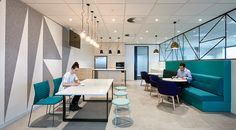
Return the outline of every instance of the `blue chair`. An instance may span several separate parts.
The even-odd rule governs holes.
[[[150,96],[152,92],[152,88],[156,88],[158,92],[158,83],[156,83],[160,81],[163,80],[158,77],[160,76],[154,75],[150,75],[150,81],[151,87]]]
[[[54,105],[62,101],[62,98],[58,96],[49,96],[50,92],[50,87],[48,81],[44,81],[39,83],[34,84],[35,93],[34,100],[32,105],[29,119],[28,123],[28,127],[30,126],[30,122],[32,114],[33,106],[36,105],[53,105],[53,119],[52,126],[54,126]]]
[[[181,87],[177,84],[173,82],[163,81],[165,80],[158,80],[160,81],[156,82],[158,86],[159,96],[163,103],[163,99],[162,97],[163,95],[168,96],[169,96],[172,98],[173,106],[174,111],[175,109],[175,104],[174,97],[176,96],[178,104],[179,104],[179,99],[178,94],[180,93],[181,89]]]
[[[147,90],[150,83],[150,79],[148,73],[146,71],[142,71],[141,74],[141,78],[145,80],[146,84],[145,85],[145,90]],[[141,81],[141,86],[142,84],[142,79]]]

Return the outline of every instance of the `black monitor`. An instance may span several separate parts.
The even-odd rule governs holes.
[[[80,36],[76,33],[71,30],[70,29],[69,36],[69,42],[70,46],[72,46],[80,49]]]

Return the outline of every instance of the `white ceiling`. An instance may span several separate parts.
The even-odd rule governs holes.
[[[236,0],[84,0],[85,3],[91,3],[90,10],[93,10],[99,21],[100,21],[98,35],[100,37],[104,37],[104,42],[109,41],[108,37],[111,36],[113,41],[117,41],[117,37],[121,37],[122,41],[129,43],[155,43],[155,39],[154,35],[157,34],[158,36],[158,43],[162,42],[174,36],[173,27],[173,21],[178,21],[175,29],[181,33],[188,30],[194,27],[215,17],[235,8],[236,8]],[[82,10],[81,6],[82,0],[21,0],[30,6],[63,26],[70,28],[79,33],[81,30],[81,14]],[[136,17],[143,20],[141,22],[132,24],[125,21],[131,17]],[[126,37],[123,35],[128,33],[133,37]],[[85,4],[84,8],[85,10],[85,15],[87,12],[87,8]],[[72,18],[72,21],[69,21],[69,18]],[[201,22],[197,21],[202,18]],[[116,19],[113,23],[112,19]],[[159,19],[156,23],[155,19]],[[86,29],[87,27],[86,23],[85,25]]]

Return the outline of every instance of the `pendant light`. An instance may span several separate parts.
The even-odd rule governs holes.
[[[80,34],[79,34],[82,39],[86,38],[86,34],[84,28],[84,0],[82,0],[82,9],[81,18],[82,16],[81,20],[82,24],[82,28]]]
[[[172,38],[171,49],[178,49],[179,48],[179,44],[175,41],[174,42],[174,38]],[[173,22],[174,26],[174,36],[175,38],[176,28],[176,21]]]
[[[102,43],[103,37],[100,37],[101,41],[99,42],[101,43],[100,50],[100,54],[103,54],[102,45]]]
[[[120,37],[118,37],[118,46],[117,53],[119,56],[121,52],[119,48],[120,41]]]
[[[112,54],[111,46],[109,46],[109,50],[108,54],[112,55],[110,54]],[[111,42],[111,37],[109,37],[109,41]],[[110,42],[109,44],[111,44]]]
[[[159,52],[159,50],[157,48],[157,35],[155,35],[155,39],[156,49],[154,49],[153,53],[156,54],[160,53]]]
[[[89,22],[89,8],[90,4],[87,4],[87,19],[88,33],[86,39],[87,42],[90,43],[91,39],[90,35],[89,37],[90,33]]]
[[[95,46],[94,35],[93,37],[94,29],[94,22],[93,15],[94,11],[91,11],[91,37],[90,44],[94,46]]]

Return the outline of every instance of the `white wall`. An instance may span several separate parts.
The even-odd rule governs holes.
[[[67,71],[71,69],[72,64],[76,61],[80,64],[80,68],[93,68],[94,64],[94,47],[83,40],[81,40],[81,48],[79,49],[72,47],[71,48],[70,54],[69,55],[69,59],[67,67]]]
[[[134,80],[134,47],[137,46],[141,46],[137,44],[138,45],[125,45],[125,61],[127,72],[127,80]],[[159,61],[159,54],[154,54],[153,51],[156,47],[155,45],[146,45],[149,46],[149,71],[154,70],[163,70],[164,64],[163,66],[163,61],[161,64]],[[159,49],[159,47],[156,48]],[[143,44],[142,46],[144,46]]]
[[[99,43],[100,47],[101,48],[95,48],[94,51],[94,55],[99,56],[107,56],[108,58],[108,68],[116,68],[116,62],[123,62],[125,61],[125,57],[124,57],[125,55],[124,44],[119,42],[114,42],[108,43],[110,42],[106,42],[104,43]],[[108,50],[110,49],[112,50],[112,54],[108,54]],[[117,53],[118,47],[121,52],[119,55]],[[102,49],[104,53],[102,54],[100,54],[100,49]]]
[[[236,77],[236,60],[232,60],[231,63],[231,112],[235,114],[236,114],[236,79],[235,81]]]
[[[7,1],[3,0],[0,3],[0,103],[1,101],[0,110],[0,124],[1,126],[4,122],[4,100],[5,102],[4,96],[5,88],[4,90],[4,85],[5,77],[4,79],[5,73],[5,12],[6,2]]]

